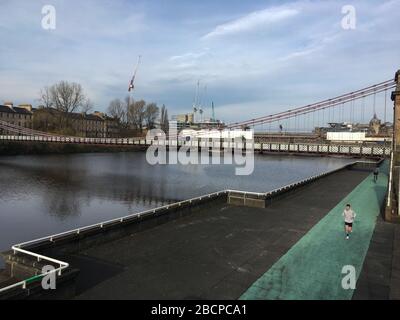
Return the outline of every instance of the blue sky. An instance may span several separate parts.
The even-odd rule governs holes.
[[[328,1],[263,1],[223,0],[219,1],[149,0],[67,0],[0,0],[0,101],[9,100],[19,103],[27,102],[36,105],[39,91],[44,86],[63,80],[79,82],[96,105],[94,109],[104,111],[112,98],[124,98],[138,54],[142,55],[142,63],[138,72],[134,97],[167,105],[170,114],[191,111],[197,80],[208,87],[203,99],[205,104],[215,103],[217,116],[228,122],[274,113],[334,96],[391,78],[400,66],[400,34],[397,27],[400,8],[400,0]],[[56,8],[57,20],[56,30],[44,30],[41,26],[41,8],[48,3]],[[341,26],[342,6],[350,4],[356,8],[357,25],[355,30],[344,30]],[[377,101],[380,107],[384,98],[379,96]],[[210,116],[210,108],[205,107],[205,114]]]

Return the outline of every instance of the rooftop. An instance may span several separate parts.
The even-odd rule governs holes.
[[[32,115],[32,112],[31,112],[24,108],[18,107],[11,107],[3,105],[0,105],[0,112],[8,113],[12,113],[23,114]]]

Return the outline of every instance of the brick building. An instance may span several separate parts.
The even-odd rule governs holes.
[[[33,122],[33,110],[31,105],[27,104],[20,105],[15,107],[12,102],[6,102],[2,105],[0,105],[0,120],[16,125],[21,126],[27,128],[32,128]],[[10,133],[5,131],[0,129],[0,134],[5,134]]]
[[[83,113],[70,113],[67,118],[59,111],[53,108],[39,108],[33,110],[33,116],[34,128],[39,130],[53,132],[57,132],[59,128],[57,120],[64,116],[68,122],[68,126],[73,133],[73,135],[84,137],[102,138],[117,137],[119,136],[119,125],[117,120],[108,116],[105,114],[97,111],[91,114]]]
[[[28,104],[22,104],[18,106],[14,106],[12,102],[6,102],[0,106],[0,120],[15,125],[31,129],[56,133],[60,131],[60,123],[59,119],[63,116],[61,112],[53,108],[33,108]],[[100,138],[113,137],[119,137],[119,124],[117,120],[108,116],[105,113],[97,112],[91,114],[81,113],[72,113],[68,115],[68,124],[71,134],[83,137],[96,137]],[[0,134],[15,134],[1,129],[0,129]]]

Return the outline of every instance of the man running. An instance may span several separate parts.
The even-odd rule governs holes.
[[[379,169],[377,166],[374,170],[374,182],[376,183],[378,179]]]
[[[346,240],[348,240],[351,232],[352,232],[352,228],[354,220],[356,216],[356,213],[351,209],[351,205],[349,204],[347,204],[342,214],[344,218],[345,226]]]

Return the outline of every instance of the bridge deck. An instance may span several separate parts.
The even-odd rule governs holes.
[[[266,209],[254,208],[232,207],[228,205],[218,205],[205,212],[199,212],[119,240],[107,243],[72,256],[62,258],[81,270],[78,280],[78,298],[89,299],[95,298],[106,299],[179,299],[202,298],[237,299],[262,275],[339,202],[367,176],[369,172],[353,170],[344,170],[321,179],[294,192],[275,202]],[[338,225],[338,230],[342,231],[342,225]]]

